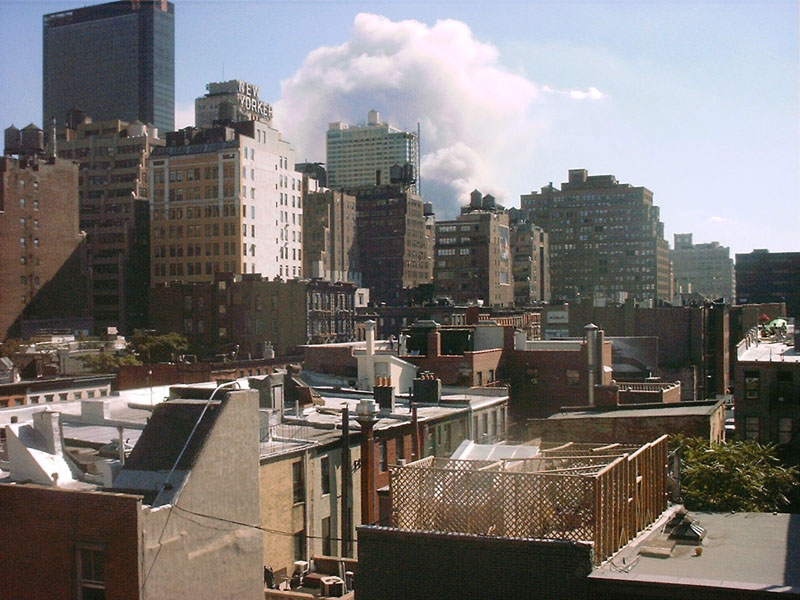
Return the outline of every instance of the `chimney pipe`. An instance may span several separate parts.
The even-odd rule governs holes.
[[[348,557],[352,556],[352,510],[353,501],[352,462],[350,448],[349,409],[346,403],[342,408],[342,490],[341,511],[342,533],[342,545],[341,552],[343,557]]]
[[[592,323],[584,327],[586,346],[587,368],[588,405],[589,407],[595,407],[595,392],[594,388],[596,384],[597,366],[597,338],[598,326]]]

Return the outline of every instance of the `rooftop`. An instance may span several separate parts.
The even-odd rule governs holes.
[[[643,417],[661,416],[665,417],[707,415],[714,413],[719,405],[725,402],[725,399],[698,402],[658,403],[632,406],[628,408],[615,408],[611,410],[599,408],[591,410],[578,410],[558,413],[549,417],[549,419],[576,419],[589,417],[596,418],[620,418]]]
[[[764,513],[694,513],[700,524],[707,532],[702,542],[703,552],[696,557],[694,545],[676,545],[668,559],[641,555],[640,549],[660,534],[662,527],[655,527],[649,534],[641,536],[628,545],[610,561],[590,575],[590,579],[603,579],[641,583],[648,582],[678,585],[743,590],[760,590],[781,593],[800,593],[800,515]],[[623,558],[628,566],[623,568]]]
[[[800,363],[800,354],[794,346],[781,342],[763,341],[753,344],[738,358],[739,362],[783,362]]]

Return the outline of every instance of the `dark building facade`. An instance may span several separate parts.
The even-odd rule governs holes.
[[[426,249],[424,208],[422,198],[399,184],[374,187],[357,188],[347,191],[356,197],[356,238],[359,246],[362,277],[362,285],[370,289],[370,299],[375,302],[397,303],[402,298],[402,290],[429,283],[429,263]]]
[[[653,204],[653,193],[646,188],[619,183],[613,175],[589,176],[585,169],[569,170],[569,180],[558,189],[551,184],[536,192],[521,196],[521,216],[545,229],[549,233],[552,294],[554,299],[569,300],[588,296],[621,300],[628,296],[640,300],[655,300],[672,297],[669,248],[664,236],[664,225],[659,219],[659,208]]]
[[[153,148],[164,144],[147,125],[116,120],[93,122],[86,120],[59,131],[57,139],[58,155],[80,163],[79,183],[80,227],[87,235],[86,250],[90,292],[89,299],[95,326],[102,334],[110,327],[117,327],[120,333],[127,334],[147,326],[147,294],[150,278],[149,209],[147,183],[147,159]]]
[[[74,107],[96,120],[121,119],[130,122],[138,121],[153,124],[164,132],[174,130],[174,5],[166,0],[115,1],[114,2],[48,14],[43,16],[43,119],[46,124],[55,116],[59,127],[63,127],[66,113]]]
[[[193,349],[202,354],[234,354],[239,358],[261,358],[270,356],[270,346],[279,357],[293,354],[299,345],[354,341],[355,321],[354,297],[356,288],[354,284],[298,280],[265,280],[258,274],[248,274],[235,277],[231,274],[219,274],[213,283],[174,283],[153,287],[150,291],[150,323],[159,332],[177,332],[189,339]]]
[[[800,252],[771,253],[767,250],[759,249],[747,254],[736,254],[736,295],[738,304],[771,303],[785,302],[786,306],[786,314],[791,317],[800,318]]]
[[[30,124],[20,132],[12,126],[5,130],[5,156],[0,157],[0,339],[22,336],[22,321],[42,319],[62,320],[65,326],[74,319],[85,317],[88,309],[85,278],[82,269],[85,236],[80,232],[78,212],[78,166],[70,161],[41,155],[43,133],[41,129]]]

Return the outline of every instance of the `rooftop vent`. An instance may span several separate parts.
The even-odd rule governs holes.
[[[698,544],[702,541],[706,534],[706,530],[700,525],[698,520],[693,515],[681,511],[675,514],[665,528],[669,533],[669,539],[692,544]]]

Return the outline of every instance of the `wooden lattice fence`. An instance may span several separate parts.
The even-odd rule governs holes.
[[[642,447],[567,445],[543,450],[541,455],[533,458],[486,461],[454,460],[427,458],[408,465],[390,467],[393,528],[519,538],[554,539],[593,542],[595,563],[602,562],[658,517],[667,506],[667,437],[663,437]]]

